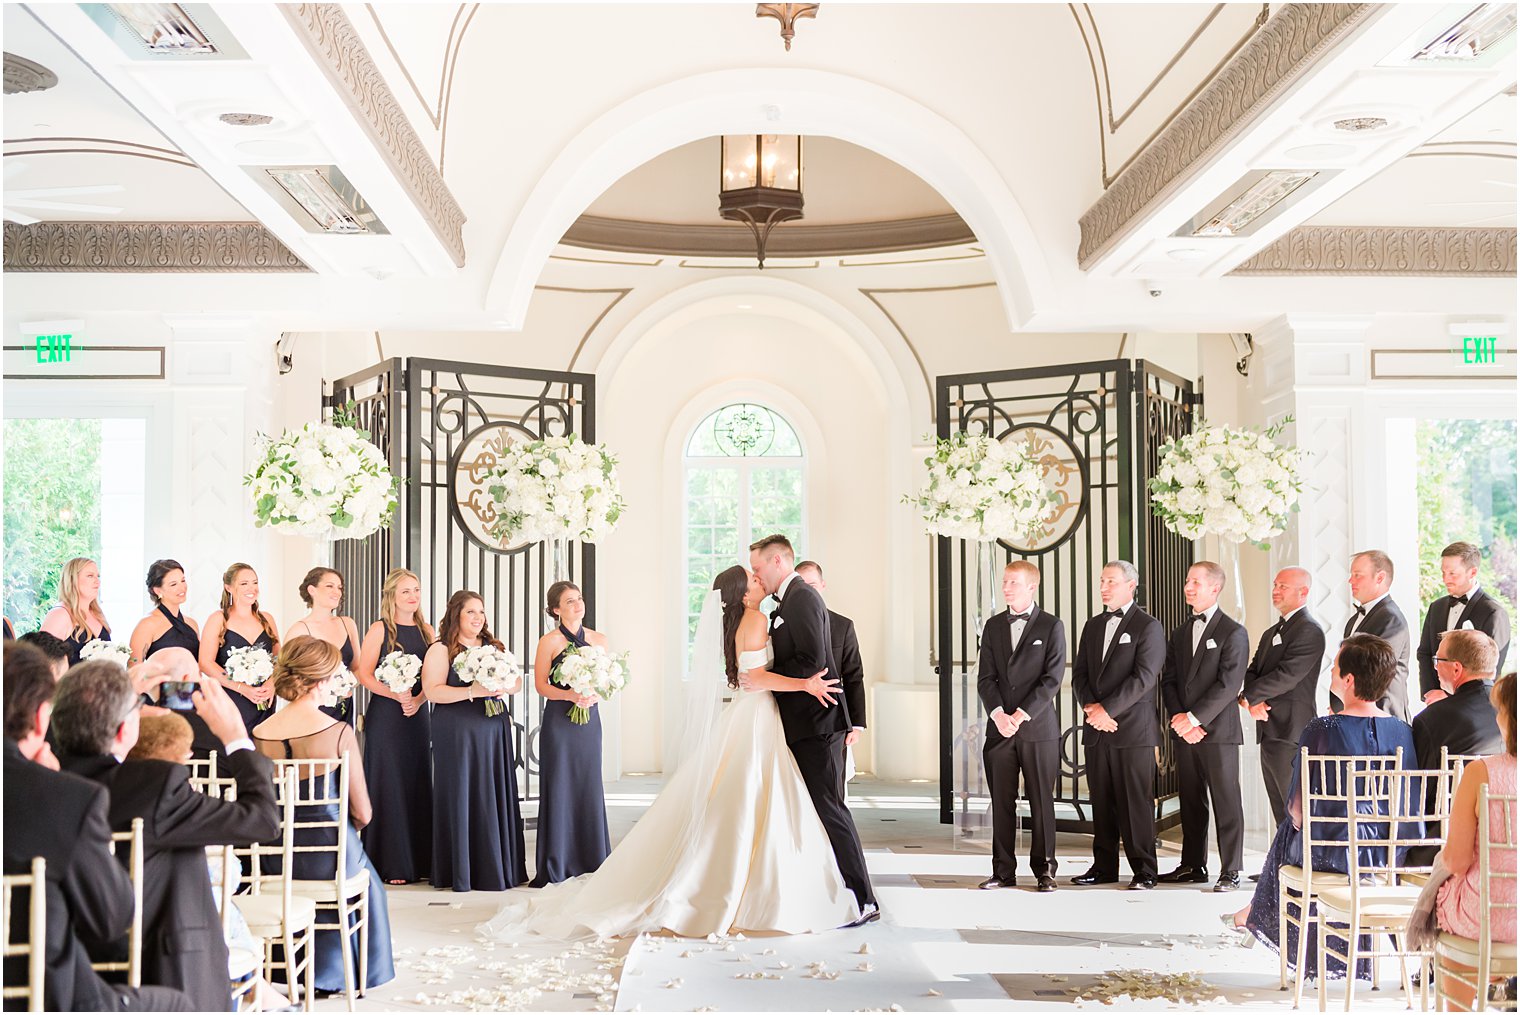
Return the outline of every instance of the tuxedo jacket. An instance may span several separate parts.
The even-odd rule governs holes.
[[[980,699],[988,714],[1000,706],[1010,717],[1021,708],[1029,717],[1018,730],[1016,740],[1032,742],[1059,740],[1062,730],[1054,703],[1064,676],[1066,649],[1064,626],[1059,618],[1032,605],[1017,648],[1012,645],[1012,626],[1006,609],[991,617],[983,630],[979,654],[977,686]],[[990,743],[1003,739],[990,717],[986,734]]]
[[[1473,629],[1484,632],[1494,639],[1498,649],[1495,673],[1502,674],[1511,634],[1508,613],[1480,587],[1457,619],[1456,629]],[[1417,652],[1420,677],[1420,696],[1440,687],[1434,661],[1442,635],[1446,631],[1451,605],[1451,597],[1443,596],[1434,601],[1427,610]]]
[[[773,656],[772,672],[803,681],[823,669],[832,668],[832,636],[829,614],[820,595],[799,578],[791,580],[771,618],[770,633]],[[824,707],[811,695],[799,691],[774,695],[788,742],[814,736],[848,732],[851,723],[846,704],[837,696],[833,705]]]
[[[1160,680],[1166,717],[1191,711],[1206,734],[1203,743],[1240,745],[1243,741],[1238,702],[1249,657],[1249,642],[1245,627],[1217,608],[1204,627],[1195,653],[1192,646],[1193,620],[1186,621],[1171,634]]]
[[[831,635],[831,649],[832,663],[829,676],[841,680],[841,693],[846,709],[847,720],[850,726],[867,728],[864,686],[863,664],[853,622],[850,618],[829,609],[828,618]]]
[[[1410,712],[1408,697],[1408,676],[1410,649],[1410,634],[1406,619],[1400,609],[1390,596],[1385,596],[1368,613],[1356,633],[1374,635],[1388,642],[1392,648],[1397,662],[1397,673],[1384,698],[1377,704],[1391,715],[1409,722]],[[1354,612],[1343,627],[1343,638],[1351,636],[1356,617]]]
[[[1440,768],[1441,748],[1446,747],[1449,754],[1484,755],[1503,753],[1504,745],[1496,711],[1491,701],[1492,685],[1475,680],[1464,683],[1454,694],[1430,704],[1415,717],[1412,724],[1419,768],[1429,770]]]
[[[1298,743],[1303,730],[1317,714],[1316,694],[1323,665],[1326,642],[1325,632],[1306,608],[1301,608],[1280,628],[1275,624],[1262,634],[1253,657],[1245,673],[1243,696],[1250,706],[1266,702],[1270,707],[1267,720],[1256,722],[1257,743],[1271,739]]]
[[[1113,733],[1100,732],[1084,722],[1082,735],[1084,746],[1102,742],[1117,747],[1160,746],[1160,726],[1156,696],[1158,680],[1166,654],[1166,640],[1161,623],[1132,603],[1118,624],[1106,656],[1103,651],[1106,618],[1102,613],[1085,622],[1073,666],[1073,687],[1080,704],[1100,703],[1120,727]]]
[[[4,742],[4,873],[29,874],[32,858],[40,856],[46,861],[46,911],[45,1006],[47,1011],[115,1011],[120,1007],[117,993],[90,966],[90,947],[104,953],[103,944],[121,939],[128,932],[133,914],[132,886],[125,869],[109,854],[108,795],[104,788],[88,780],[51,770],[27,760],[9,738]],[[24,891],[13,897],[12,940],[26,938],[30,899]],[[5,983],[26,983],[25,958],[5,958]]]
[[[186,766],[162,761],[118,761],[108,756],[62,758],[64,769],[102,784],[109,792],[109,822],[114,831],[128,831],[134,818],[143,817],[145,841],[142,969],[144,983],[178,988],[186,993],[198,1010],[226,1011],[230,1004],[226,946],[208,872],[206,846],[231,845],[245,846],[279,837],[279,815],[274,797],[272,764],[253,750],[228,754],[227,763],[238,783],[235,802],[202,795],[190,786]]]

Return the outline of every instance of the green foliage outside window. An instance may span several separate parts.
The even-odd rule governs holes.
[[[20,633],[37,630],[45,613],[56,604],[59,575],[66,560],[81,555],[99,560],[101,549],[101,421],[97,419],[7,419],[4,423],[4,612]]]

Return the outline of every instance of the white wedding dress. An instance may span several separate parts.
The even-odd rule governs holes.
[[[487,937],[513,941],[527,931],[555,939],[606,938],[666,930],[688,937],[745,932],[806,933],[838,928],[860,916],[855,898],[843,883],[829,842],[787,743],[775,700],[769,691],[742,693],[722,713],[700,752],[685,759],[643,816],[596,872],[539,890],[519,889],[498,914],[478,929]],[[767,666],[772,658],[769,648],[739,654],[740,670]]]

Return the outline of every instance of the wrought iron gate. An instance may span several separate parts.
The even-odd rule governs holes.
[[[1136,600],[1171,629],[1186,611],[1181,589],[1193,557],[1191,544],[1167,532],[1147,509],[1147,488],[1164,438],[1191,429],[1190,407],[1197,401],[1192,384],[1143,362],[1117,360],[939,377],[937,384],[937,418],[940,438],[958,430],[981,429],[999,440],[1027,441],[1053,475],[1060,504],[1046,530],[1023,546],[1001,541],[993,547],[995,569],[1016,557],[1033,561],[1042,569],[1040,604],[1063,619],[1068,637],[1068,672],[1056,702],[1063,729],[1056,794],[1058,826],[1064,830],[1091,831],[1091,818],[1081,743],[1081,712],[1070,685],[1069,671],[1081,625],[1099,609],[1096,578],[1106,560],[1133,559],[1142,574]],[[936,542],[936,665],[940,680],[941,821],[966,826],[982,826],[988,797],[981,755],[986,719],[976,688],[979,622],[999,592],[977,575],[976,548],[964,541],[938,538]],[[1163,824],[1175,821],[1176,774],[1169,747],[1164,747],[1157,789],[1157,814]]]

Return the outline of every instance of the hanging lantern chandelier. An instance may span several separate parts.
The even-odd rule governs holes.
[[[755,237],[759,267],[763,270],[769,234],[777,224],[803,218],[802,169],[802,137],[789,135],[754,134],[750,135],[724,135],[721,140],[720,183],[720,214],[723,219],[744,223]]]

